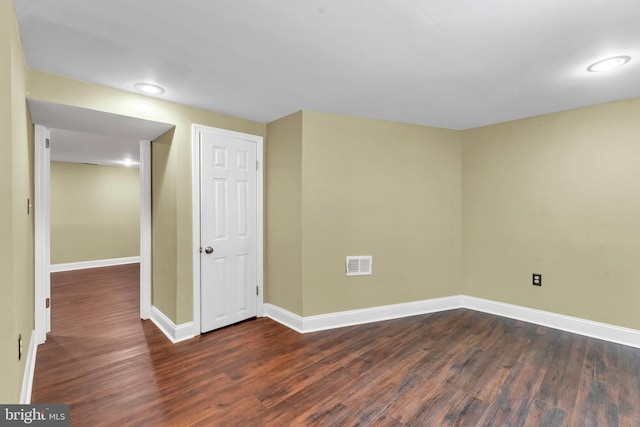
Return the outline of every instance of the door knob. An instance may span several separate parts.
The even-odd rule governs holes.
[[[210,246],[208,246],[204,249],[205,253],[210,254],[214,252],[214,249]]]

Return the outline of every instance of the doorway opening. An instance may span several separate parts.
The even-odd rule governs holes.
[[[94,159],[109,158],[124,161],[123,150],[129,150],[130,161],[139,162],[140,178],[140,317],[147,320],[150,316],[151,308],[151,206],[150,141],[170,130],[174,125],[41,101],[28,100],[32,121],[35,125],[35,187],[36,203],[35,218],[35,283],[34,298],[36,343],[42,344],[51,328],[50,279],[51,262],[50,247],[51,219],[51,191],[50,186],[51,146],[56,142],[52,139],[51,130],[69,132],[83,135],[80,141],[73,141],[67,148],[69,156],[84,159],[81,163],[99,163]],[[86,135],[96,135],[95,141]]]

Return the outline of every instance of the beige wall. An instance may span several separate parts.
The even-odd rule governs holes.
[[[447,130],[309,111],[305,111],[269,124],[267,149],[268,253],[269,302],[291,308],[299,315],[307,316],[438,297],[459,293],[461,288],[461,141],[459,133]],[[344,269],[346,255],[373,255],[373,275],[346,278]],[[301,295],[302,307],[298,308]]]
[[[51,263],[55,264],[139,256],[140,250],[139,169],[133,168],[58,162],[51,162]]]
[[[151,144],[152,174],[151,202],[152,216],[152,285],[152,305],[164,313],[176,313],[177,301],[177,266],[176,261],[178,257],[176,245],[177,236],[176,209],[175,199],[176,187],[173,178],[175,174],[175,158],[170,156],[174,130],[172,129],[158,138]]]
[[[267,124],[268,139],[266,145],[266,219],[266,246],[267,302],[298,314],[302,314],[302,241],[301,226],[302,142],[302,111]]]
[[[0,281],[0,393],[0,403],[15,403],[19,401],[27,350],[34,326],[33,301],[34,266],[33,245],[33,209],[27,209],[28,201],[33,202],[33,134],[25,102],[26,87],[24,62],[13,2],[4,1],[0,3],[0,200],[0,273],[3,277]],[[18,334],[23,338],[23,359],[18,360]]]
[[[332,114],[303,111],[302,191],[302,247],[303,315],[307,316],[425,299],[457,294],[461,288],[461,140],[458,132],[421,126]],[[373,276],[346,277],[344,268],[346,255],[373,255]]]
[[[640,274],[636,266],[640,253],[640,173],[637,161],[640,156],[640,98],[459,132],[307,111],[268,124],[267,165],[267,268],[269,283],[268,301],[304,316],[450,295],[465,294],[632,328],[640,329],[640,288],[636,287]],[[345,278],[343,269],[345,255],[374,255],[374,276]],[[531,286],[531,273],[543,273],[543,288]]]
[[[575,110],[470,130],[463,133],[464,260],[465,294],[637,329],[640,329],[640,168],[640,98]],[[543,287],[531,286],[531,273],[543,274]]]
[[[172,301],[159,301],[159,309],[176,324],[192,321],[192,210],[191,127],[194,123],[262,136],[266,135],[266,125],[255,122],[140,95],[29,69],[27,82],[29,98],[172,124],[176,126],[164,153],[167,166],[162,181],[164,185],[171,182],[172,189],[163,192],[165,211],[156,207],[154,220],[161,216],[172,241],[161,247],[154,244],[153,263],[154,288],[158,280],[172,290],[164,293],[173,295]],[[154,235],[165,232],[154,222]],[[158,259],[172,263],[166,270]],[[153,288],[154,304],[157,294]],[[159,186],[159,182],[152,182],[152,186]],[[152,165],[156,163],[152,158]]]

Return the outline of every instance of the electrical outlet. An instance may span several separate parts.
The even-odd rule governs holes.
[[[18,341],[18,358],[19,362],[21,359],[23,346],[22,348],[22,338],[21,334],[19,334]]]
[[[542,275],[540,274],[535,274],[534,272],[532,279],[532,285],[537,286],[542,286]]]

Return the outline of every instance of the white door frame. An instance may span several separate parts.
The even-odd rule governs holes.
[[[263,270],[264,266],[263,233],[264,227],[263,182],[263,137],[244,133],[200,125],[192,124],[192,142],[191,146],[192,156],[192,236],[193,248],[192,252],[193,264],[193,336],[201,335],[201,312],[200,308],[201,298],[201,272],[200,251],[201,213],[200,194],[200,131],[205,131],[242,139],[256,143],[257,172],[256,176],[257,182],[257,261],[256,265],[259,296],[257,300],[257,317],[263,316],[264,310]]]
[[[50,294],[50,152],[47,141],[50,137],[50,132],[46,127],[39,125],[34,125],[34,198],[34,283],[34,326],[37,345],[45,342],[47,333],[50,329],[50,311],[46,307],[46,300]]]
[[[37,343],[42,345],[46,340],[46,335],[50,330],[50,311],[45,308],[46,298],[50,297],[50,216],[51,212],[50,201],[50,150],[46,148],[46,141],[49,137],[49,130],[45,127],[35,123],[34,140],[34,170],[35,192],[34,215],[34,261],[35,265],[34,290],[34,324]],[[151,310],[151,267],[152,263],[151,252],[151,156],[150,141],[140,141],[140,319],[149,319]]]
[[[151,199],[151,141],[143,140],[140,143],[140,318],[146,320],[150,318],[151,312],[152,250]]]

